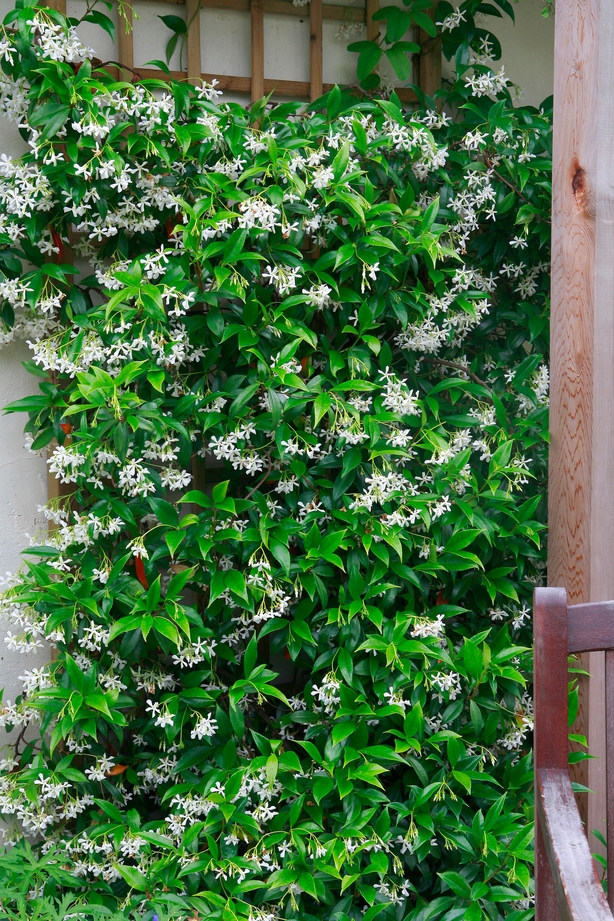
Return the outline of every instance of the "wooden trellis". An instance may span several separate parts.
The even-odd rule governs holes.
[[[193,82],[217,80],[220,90],[249,94],[254,101],[272,92],[277,96],[314,100],[332,88],[332,84],[323,83],[323,20],[366,23],[368,40],[377,39],[380,25],[371,18],[379,7],[379,0],[366,0],[363,7],[334,5],[318,0],[310,0],[309,9],[294,6],[290,0],[166,0],[170,4],[184,4],[187,27],[186,40],[186,71],[171,71],[171,78]],[[231,10],[249,12],[251,20],[251,77],[204,72],[201,54],[201,12],[208,9]],[[265,75],[264,18],[266,14],[281,14],[306,19],[308,14],[310,24],[309,81],[277,79]],[[431,96],[441,85],[441,46],[439,40],[431,38],[422,30],[415,30],[414,40],[420,42],[421,52],[415,63],[415,82]],[[164,79],[167,75],[161,70],[144,67],[135,68],[133,36],[133,9],[127,3],[122,9],[127,22],[120,20],[117,32],[117,63],[134,77]],[[205,489],[205,466],[201,461],[193,464],[194,486]],[[51,499],[65,494],[65,489],[51,473],[48,477],[48,494]],[[411,102],[417,98],[408,88],[399,88],[395,91],[403,101]],[[51,7],[66,15],[66,0],[48,0]]]
[[[167,0],[168,4],[185,5],[187,26],[186,43],[187,71],[171,71],[172,79],[194,81],[202,79],[209,82],[216,79],[221,90],[249,94],[254,101],[272,92],[277,96],[314,100],[332,88],[332,84],[323,83],[323,20],[366,24],[368,40],[373,40],[379,36],[379,24],[371,18],[379,7],[379,0],[366,0],[363,7],[326,4],[319,0],[311,0],[308,12],[305,7],[295,7],[290,0]],[[231,10],[249,12],[251,19],[251,76],[237,76],[205,72],[201,55],[201,11],[209,9]],[[277,79],[265,74],[264,21],[265,14],[280,14],[304,19],[309,16],[310,31],[309,68],[310,81]],[[421,45],[415,80],[429,96],[439,87],[441,80],[441,43],[420,30],[415,38]],[[127,29],[121,21],[117,33],[118,63],[127,69],[134,71],[134,56],[131,6],[125,5],[124,9],[127,20]],[[137,67],[138,75],[143,78],[165,78],[163,71],[144,67]],[[399,88],[395,91],[403,101],[410,102],[415,100],[414,92],[406,88]],[[64,13],[66,9],[66,0],[50,0],[50,6]]]

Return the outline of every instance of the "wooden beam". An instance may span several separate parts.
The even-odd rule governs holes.
[[[264,79],[264,94],[272,93],[277,96],[288,97],[298,99],[307,99],[310,95],[310,83],[306,81]],[[251,78],[248,77],[207,73],[201,73],[202,80],[209,82],[217,80],[219,89],[226,91],[251,94]],[[186,72],[171,71],[170,76],[159,70],[150,68],[139,68],[135,79],[153,79],[165,81],[173,80],[186,81]],[[407,102],[416,102],[416,97],[412,90],[405,88],[394,88],[401,101]],[[334,84],[322,83],[322,92],[326,93],[333,89]]]
[[[551,352],[550,478],[548,582],[567,588],[570,603],[614,599],[614,489],[614,269],[614,170],[610,153],[614,144],[614,96],[609,89],[614,85],[614,4],[609,0],[566,0],[558,4],[555,32]],[[581,664],[589,670],[592,677],[581,685],[579,722],[576,730],[588,736],[590,751],[597,758],[585,763],[584,781],[594,793],[581,803],[590,833],[595,828],[606,834],[605,757],[605,654],[596,652],[581,656]],[[591,850],[599,848],[596,839],[590,839]]]
[[[442,58],[441,35],[434,38],[422,29],[419,29],[419,39],[421,50],[419,61],[419,86],[427,95],[432,97],[441,86],[442,76]],[[435,9],[425,11],[429,18],[435,21]]]
[[[251,0],[251,67],[252,71],[251,88],[251,96],[252,102],[260,99],[265,95],[264,84],[264,28],[263,5],[262,0]]]
[[[310,6],[310,101],[313,102],[323,94],[322,49],[322,0],[311,0]]]
[[[133,7],[129,4],[122,4],[118,9],[117,38],[119,63],[130,69],[134,68],[133,33]]]
[[[380,33],[380,27],[379,22],[373,20],[373,15],[379,10],[379,0],[366,0],[366,15],[367,37],[368,40],[373,41],[378,40]]]
[[[202,68],[201,63],[201,37],[200,4],[199,0],[186,0],[186,20],[187,32],[186,39],[187,73],[188,81],[192,83],[199,82]]]
[[[334,5],[330,4],[322,4],[322,19],[337,21],[365,22],[366,12],[364,7]],[[263,13],[268,14],[273,13],[305,19],[307,14],[305,7],[296,7],[288,0],[263,0]],[[214,9],[243,11],[250,12],[250,0],[201,0],[201,7]],[[169,4],[180,5],[184,4],[186,0],[164,0]],[[154,2],[154,0],[142,0],[142,2]]]

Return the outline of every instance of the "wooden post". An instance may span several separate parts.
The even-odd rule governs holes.
[[[251,12],[251,53],[252,57],[251,96],[252,102],[260,99],[265,95],[264,82],[264,25],[262,0],[251,0],[250,8]]]
[[[553,204],[552,262],[551,430],[549,505],[549,584],[566,588],[570,602],[614,599],[614,310],[614,166],[611,152],[614,145],[614,4],[609,0],[563,0],[557,4],[555,31]],[[578,731],[588,736],[590,751],[597,759],[589,761],[584,781],[594,793],[583,804],[591,849],[598,849],[597,840],[589,834],[595,827],[605,834],[605,664],[602,652],[581,657],[592,678],[582,685]]]
[[[322,96],[323,90],[322,51],[322,0],[311,0],[310,5],[310,101],[312,102]]]
[[[117,40],[118,46],[118,59],[119,63],[127,68],[134,69],[133,38],[133,8],[129,3],[118,6]],[[133,75],[130,70],[128,73],[120,71],[119,76],[119,80],[131,80]]]
[[[419,63],[419,85],[426,95],[431,96],[441,87],[442,75],[442,61],[441,34],[434,37],[429,36],[424,30],[419,29],[419,41],[421,48]],[[425,11],[429,17],[435,22],[435,9]]]
[[[367,39],[370,41],[374,41],[379,38],[380,30],[379,22],[373,20],[373,15],[379,10],[379,0],[366,0],[366,13]]]
[[[197,82],[200,83],[201,77],[201,41],[200,18],[200,0],[186,0],[186,20],[187,32],[186,43],[187,65],[187,77],[189,82],[193,83]]]

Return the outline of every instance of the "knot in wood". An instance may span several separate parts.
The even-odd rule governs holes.
[[[585,191],[585,172],[580,166],[576,171],[573,177],[572,183],[572,187],[574,194],[581,193]]]

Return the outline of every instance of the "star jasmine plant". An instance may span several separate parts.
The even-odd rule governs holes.
[[[548,111],[516,106],[493,36],[475,22],[480,2],[438,5],[445,54],[457,60],[454,83],[406,108],[392,90],[335,88],[312,105],[226,102],[214,84],[117,78],[79,39],[79,22],[28,0],[18,0],[0,30],[0,111],[17,126],[29,150],[0,160],[0,340],[27,339],[40,392],[6,408],[27,414],[27,449],[44,455],[62,493],[42,508],[50,528],[34,537],[18,572],[5,576],[0,609],[9,622],[6,650],[24,655],[21,695],[0,704],[0,723],[10,733],[0,766],[0,802],[5,840],[18,846],[0,860],[0,888],[22,860],[31,895],[72,898],[70,912],[104,910],[228,921],[448,921],[532,917],[530,595],[543,576],[548,383],[547,352],[550,132]],[[27,654],[48,644],[54,651],[47,666],[28,670]]]

